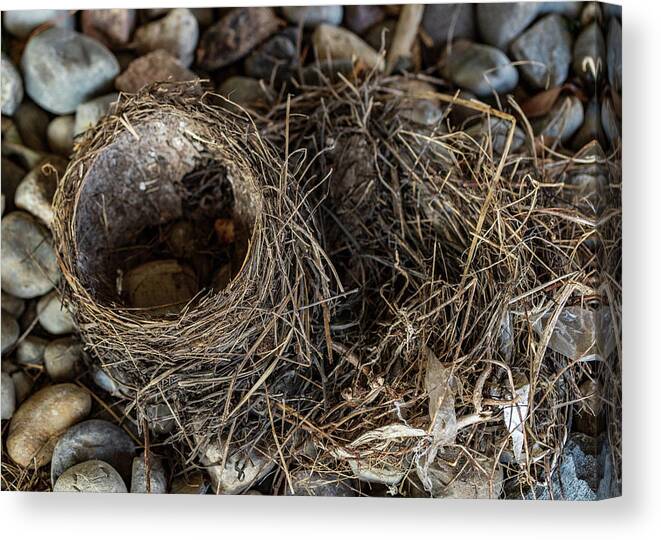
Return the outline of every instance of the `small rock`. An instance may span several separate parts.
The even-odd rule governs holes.
[[[220,94],[226,97],[235,103],[245,107],[250,107],[259,104],[268,102],[268,96],[261,84],[258,80],[249,77],[237,76],[233,76],[224,81],[218,90]]]
[[[258,79],[273,80],[277,82],[281,82],[291,78],[298,63],[297,51],[295,42],[288,35],[282,34],[271,38],[251,53],[245,60],[245,71],[248,76]]]
[[[371,28],[365,35],[364,39],[371,47],[380,52],[383,46],[383,51],[388,51],[390,47],[397,23],[397,21],[392,19],[388,19]]]
[[[576,96],[569,96],[560,99],[556,102],[547,116],[540,133],[547,138],[554,139],[560,139],[563,143],[570,139],[583,124],[584,114],[582,103]]]
[[[23,339],[19,344],[16,350],[16,360],[19,364],[28,365],[39,365],[43,364],[44,358],[44,352],[48,344],[48,340],[35,336],[30,335]]]
[[[618,119],[610,97],[606,97],[602,102],[601,111],[601,122],[605,133],[612,147],[615,148],[619,146],[621,137],[620,121]]]
[[[620,5],[608,3],[602,3],[605,18],[609,18],[614,17],[621,21],[622,17],[622,6]]]
[[[576,74],[580,76],[587,85],[594,85],[599,81],[603,73],[606,60],[606,48],[602,31],[598,23],[595,21],[580,32],[574,46],[573,61],[573,68]]]
[[[369,68],[383,69],[385,65],[384,58],[374,49],[359,37],[344,28],[332,26],[327,24],[321,24],[316,29],[313,35],[313,42],[317,56],[321,61],[328,60],[349,60],[355,58]]]
[[[543,89],[554,87],[563,84],[567,78],[572,58],[572,37],[562,16],[553,14],[544,17],[527,30],[512,43],[511,49],[514,59],[523,63],[518,67],[529,83],[538,88]]]
[[[81,346],[77,339],[70,337],[65,337],[53,341],[46,346],[43,355],[43,359],[46,370],[52,381],[57,382],[68,381],[73,380],[80,371],[81,357]]]
[[[126,485],[117,471],[108,464],[98,460],[91,460],[76,465],[64,472],[53,486],[53,492],[102,493],[127,493]]]
[[[60,274],[50,236],[46,228],[38,223],[30,214],[19,211],[7,214],[2,220],[2,249],[0,253],[2,264],[2,272],[1,277],[2,289],[19,298],[31,298],[42,295],[51,290],[59,278]]]
[[[477,140],[483,139],[486,144],[490,140],[494,153],[500,155],[503,153],[509,132],[511,128],[510,122],[493,116],[483,118],[477,123],[469,127],[465,132]],[[523,130],[518,126],[515,126],[512,140],[509,151],[511,153],[515,152],[523,146],[526,140],[526,136]]]
[[[16,189],[24,177],[26,172],[23,168],[4,156],[1,157],[1,179],[2,193],[6,198],[6,205],[5,209],[8,213],[15,209],[14,198]],[[5,150],[6,146],[5,141],[6,139],[3,133],[2,140],[2,149]]]
[[[579,19],[581,27],[585,27],[593,22],[597,21],[601,21],[603,17],[602,12],[602,4],[598,2],[586,2],[582,11]]]
[[[207,493],[206,492],[208,488],[208,484],[202,473],[198,471],[194,471],[185,476],[179,476],[172,481],[171,492],[173,494],[190,494],[194,495]]]
[[[73,112],[79,104],[85,102],[109,87],[119,71],[119,66],[115,58],[109,50],[95,40],[73,31],[60,28],[51,28],[36,35],[29,40],[24,52],[21,62],[26,92],[38,105],[55,114],[67,114]]]
[[[1,291],[1,305],[2,309],[14,317],[17,318],[21,316],[25,309],[25,301],[10,294],[5,292],[6,291]]]
[[[432,41],[432,47],[438,52],[445,48],[448,43],[460,38],[471,40],[475,39],[475,8],[473,4],[467,3],[459,4],[430,4],[426,5],[422,21],[422,29]]]
[[[16,404],[16,399],[14,383],[11,376],[7,373],[3,371],[1,374],[0,403],[0,418],[3,420],[9,420],[13,415]]]
[[[36,28],[46,23],[53,24],[58,27],[73,29],[75,22],[70,10],[14,10],[10,11],[3,11],[3,23],[6,30],[17,38],[25,38]]]
[[[211,479],[213,489],[215,494],[239,494],[245,491],[269,473],[275,463],[256,450],[238,450],[230,446],[224,468],[219,465],[223,460],[224,452],[224,442],[207,445],[202,457],[202,463],[207,467],[207,471]]]
[[[177,427],[177,423],[169,406],[163,403],[153,404],[145,406],[145,416],[147,419],[150,430],[159,435],[168,434],[174,432]]]
[[[119,97],[119,93],[111,93],[80,104],[76,109],[74,128],[74,136],[84,133],[88,129],[94,127],[103,116],[112,111],[112,105],[118,101]]]
[[[131,9],[87,9],[81,11],[81,24],[83,33],[99,41],[111,49],[124,47],[128,44],[135,25],[135,10]]]
[[[147,475],[145,463],[145,456],[143,452],[140,456],[133,459],[131,484],[130,493],[143,493],[162,494],[167,493],[167,481],[164,468],[161,460],[154,456],[150,456],[150,475],[149,473],[150,484],[148,487],[147,483]]]
[[[31,379],[22,371],[15,371],[11,376],[14,384],[16,401],[17,405],[23,402],[30,394],[33,384]]]
[[[156,50],[131,62],[126,70],[115,79],[115,87],[121,91],[131,93],[136,93],[145,86],[155,82],[172,81],[186,81],[193,80],[198,78],[195,74],[186,68],[180,61],[165,50]]]
[[[53,119],[49,124],[47,130],[47,137],[49,146],[52,151],[62,156],[67,157],[72,153],[74,141],[74,126],[75,122],[73,114],[65,116],[59,116]]]
[[[498,499],[503,490],[503,471],[501,466],[488,459],[481,459],[475,464],[463,462],[460,457],[450,461],[439,458],[429,467],[429,475],[431,492],[426,494],[435,498],[458,499]]]
[[[332,474],[324,474],[312,471],[300,470],[291,474],[292,485],[287,484],[286,491],[286,495],[292,496],[313,496],[336,497],[351,497],[355,496],[351,480],[342,480],[339,476]]]
[[[18,108],[23,99],[23,84],[20,74],[7,55],[3,52],[1,56],[1,64],[2,78],[0,82],[0,102],[2,115],[12,116]]]
[[[343,16],[343,7],[340,5],[329,5],[325,6],[287,6],[281,8],[283,14],[289,22],[297,25],[301,24],[306,28],[313,28],[321,24],[327,24],[336,26],[341,24]]]
[[[48,332],[55,335],[69,334],[75,330],[75,324],[69,310],[63,304],[56,290],[42,297],[37,304],[37,311],[40,325]]]
[[[485,3],[477,4],[477,21],[480,32],[485,42],[501,49],[506,49],[510,42],[520,34],[535,18],[539,12],[540,2],[512,2],[510,3]]]
[[[618,94],[622,92],[622,31],[620,21],[614,17],[610,20],[607,38],[607,53],[608,75],[610,85]]]
[[[265,7],[253,8],[242,7],[233,9],[203,34],[197,53],[197,62],[203,69],[214,70],[229,65],[248,54],[253,48],[276,32],[279,24],[272,8]]]
[[[344,7],[344,24],[348,29],[357,34],[362,34],[375,25],[383,20],[385,16],[385,12],[379,5],[349,5]]]
[[[14,346],[20,334],[20,328],[16,319],[3,309],[2,308],[1,325],[1,350],[3,354]]]
[[[393,88],[402,92],[403,96],[398,105],[399,115],[404,118],[421,125],[430,126],[434,126],[441,120],[443,113],[438,99],[417,97],[426,93],[435,93],[436,89],[430,84],[423,81],[412,79],[399,78],[389,85]]]
[[[51,474],[51,480],[54,485],[64,472],[77,464],[90,460],[101,460],[111,465],[128,484],[131,478],[132,462],[136,448],[134,442],[124,430],[108,421],[92,419],[77,424],[69,428],[60,438],[52,451]]]
[[[115,397],[125,397],[129,394],[128,389],[115,380],[104,370],[97,368],[93,371],[92,377],[95,383],[98,386]]]
[[[51,460],[53,449],[60,435],[72,425],[80,421],[89,414],[91,407],[91,396],[75,384],[59,384],[52,386],[47,386],[29,397],[18,409],[13,416],[6,439],[7,451],[9,455],[17,464],[26,467],[34,464],[38,468],[44,466]]]
[[[65,171],[67,162],[59,158],[54,157],[43,161],[27,174],[17,189],[15,195],[15,204],[19,208],[27,211],[50,227],[54,216],[52,202],[57,186],[58,178],[62,177]]]
[[[48,114],[32,102],[24,101],[15,113],[13,119],[21,138],[22,144],[36,151],[43,152],[47,150],[47,138],[46,134],[48,125],[50,121]]]
[[[518,71],[512,66],[508,57],[501,51],[496,48],[461,40],[455,43],[446,58],[444,68],[445,76],[452,80],[456,85],[465,88],[479,96],[488,96],[494,92],[499,93],[508,92],[515,88],[518,82]]]
[[[575,149],[579,149],[594,140],[603,142],[604,136],[601,124],[601,108],[598,99],[594,98],[586,105],[583,124],[571,143]]]
[[[567,16],[567,17],[574,18],[579,16],[583,7],[584,2],[576,1],[557,1],[555,2],[541,2],[539,8],[539,14],[543,14],[554,13]]]
[[[199,35],[198,21],[188,9],[182,8],[180,9],[173,9],[163,18],[142,26],[136,30],[134,40],[139,52],[143,54],[157,50],[163,49],[180,60],[185,67],[191,66]]]

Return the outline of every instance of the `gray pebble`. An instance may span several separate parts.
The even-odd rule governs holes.
[[[477,140],[484,138],[485,143],[490,139],[494,153],[499,155],[503,153],[509,132],[511,128],[510,122],[496,117],[491,116],[487,119],[486,117],[468,128],[466,132]],[[523,130],[517,124],[514,129],[514,132],[509,152],[513,153],[522,147],[526,140],[526,136]]]
[[[302,22],[305,28],[312,28],[324,23],[337,26],[342,22],[343,14],[343,7],[340,5],[328,5],[326,6],[287,6],[281,8],[283,14],[289,22],[297,25]]]
[[[126,397],[128,394],[128,389],[111,378],[107,372],[97,367],[93,372],[92,377],[97,386],[115,397]]]
[[[189,9],[181,8],[173,9],[163,18],[147,24],[137,29],[135,33],[134,42],[138,50],[142,54],[162,49],[179,59],[185,67],[191,66],[199,36],[199,29],[197,20]]]
[[[2,77],[0,83],[0,102],[2,115],[8,116],[12,116],[18,108],[23,99],[23,84],[20,74],[7,55],[3,52],[1,56],[1,65]]]
[[[604,131],[610,143],[613,148],[619,146],[621,137],[621,131],[620,122],[618,119],[610,97],[606,97],[602,102],[601,113],[601,120]]]
[[[145,464],[145,456],[143,452],[140,456],[133,459],[131,484],[130,493],[143,493],[162,494],[167,493],[167,481],[164,468],[161,460],[150,454],[150,472],[149,476],[150,480],[149,490],[147,484],[147,474]]]
[[[417,124],[428,126],[435,126],[441,120],[443,113],[438,100],[433,98],[424,98],[418,97],[427,93],[434,93],[436,90],[432,85],[423,81],[412,79],[398,78],[390,84],[391,88],[398,90],[403,94],[398,107],[400,116]]]
[[[2,308],[1,323],[1,350],[3,354],[14,346],[20,334],[20,328],[16,319],[3,309]]]
[[[251,106],[259,103],[263,103],[267,102],[267,96],[259,80],[248,77],[240,76],[233,76],[224,81],[219,88],[219,93],[234,102],[242,106]]]
[[[1,252],[2,270],[1,279],[2,289],[19,298],[31,298],[42,295],[51,290],[60,277],[59,269],[48,231],[29,214],[25,212],[16,211],[6,215],[2,220],[2,248]]]
[[[159,81],[187,81],[199,78],[195,74],[182,65],[180,61],[169,53],[161,49],[147,54],[131,61],[121,75],[116,78],[115,83],[116,88],[121,91],[131,93],[136,93],[146,85]]]
[[[514,59],[523,63],[518,66],[521,72],[528,82],[537,88],[544,89],[561,85],[567,78],[572,58],[572,37],[562,16],[551,13],[537,22],[527,30],[512,43],[511,50]]]
[[[596,20],[581,31],[575,42],[573,56],[573,68],[575,73],[580,76],[586,84],[591,85],[596,84],[604,73],[606,58],[606,47],[602,31]]]
[[[48,332],[55,335],[69,334],[75,330],[75,324],[68,309],[62,303],[57,291],[53,291],[40,299],[37,306],[37,311],[40,325]]]
[[[1,180],[2,192],[6,198],[6,204],[5,209],[8,213],[15,209],[14,200],[15,191],[27,172],[24,168],[18,165],[13,161],[2,155],[1,162]],[[5,135],[3,132],[2,137],[2,143],[3,151],[7,148]]]
[[[350,5],[344,6],[344,25],[353,32],[359,34],[363,33],[384,19],[385,15],[383,8],[381,6],[369,5]]]
[[[45,348],[43,355],[43,359],[46,370],[50,378],[55,382],[72,381],[80,371],[81,357],[81,346],[77,339],[72,337],[65,337],[50,342]]]
[[[48,124],[50,120],[48,114],[42,109],[30,101],[24,101],[15,113],[13,119],[17,130],[21,138],[22,144],[36,151],[43,152],[47,150],[47,137],[46,135]]]
[[[47,137],[50,149],[54,152],[62,156],[67,157],[72,153],[74,141],[74,126],[75,122],[73,114],[65,116],[58,116],[51,121],[47,129]]]
[[[17,318],[21,316],[25,309],[25,301],[10,294],[5,292],[6,291],[1,291],[1,305],[2,309],[14,317]]]
[[[57,188],[57,182],[64,174],[67,163],[62,158],[55,157],[42,161],[28,173],[16,190],[15,197],[15,205],[19,208],[27,211],[50,227],[54,216],[52,205],[53,197]]]
[[[245,71],[248,76],[258,79],[264,79],[269,82],[273,76],[273,81],[280,82],[290,78],[298,62],[296,45],[293,39],[289,35],[281,34],[271,38],[251,53],[245,60]]]
[[[542,125],[541,135],[551,139],[560,139],[563,143],[570,139],[578,130],[583,123],[584,117],[583,105],[577,97],[573,96],[569,96],[560,99],[555,103]]]
[[[22,57],[22,67],[26,91],[35,102],[45,109],[55,114],[67,114],[73,112],[77,106],[102,92],[111,85],[114,78],[119,72],[118,62],[108,49],[93,39],[73,31],[59,28],[51,28],[33,37],[29,40]]]
[[[597,98],[593,98],[588,103],[585,109],[583,125],[575,136],[572,142],[573,146],[577,150],[594,140],[601,142],[604,140],[604,136],[601,124],[601,108]]]
[[[541,2],[539,8],[539,14],[555,13],[567,16],[573,18],[579,16],[583,7],[583,2],[575,1],[557,1],[555,2]]]
[[[23,402],[30,394],[33,384],[32,380],[22,371],[15,371],[11,376],[14,384],[16,401],[17,405]]]
[[[135,444],[123,429],[107,421],[94,419],[84,421],[68,429],[60,438],[54,447],[51,465],[51,480],[54,485],[60,476],[68,469],[75,465],[90,460],[101,460],[111,465],[116,469],[127,484],[130,482],[133,458],[135,453]]]
[[[432,39],[434,49],[441,50],[451,41],[462,38],[472,40],[475,38],[475,8],[473,4],[467,3],[459,4],[426,4],[421,25],[424,32]]]
[[[44,356],[44,352],[48,344],[48,340],[35,336],[29,335],[20,342],[16,350],[16,360],[19,364],[28,365],[39,365],[43,364]]]
[[[112,104],[117,102],[119,98],[119,94],[115,92],[94,99],[81,104],[76,108],[75,119],[73,134],[76,136],[95,126],[100,119],[112,109]]]
[[[496,48],[466,41],[457,41],[446,58],[444,69],[445,76],[452,80],[455,84],[472,92],[479,96],[488,96],[494,92],[499,93],[508,92],[515,88],[518,82],[518,72],[511,64],[509,59],[503,52]]]
[[[0,402],[0,418],[3,420],[9,420],[13,415],[16,404],[16,400],[14,383],[11,376],[7,373],[3,371],[1,375]],[[4,329],[4,322],[3,327]]]
[[[512,2],[510,3],[483,3],[477,5],[477,19],[480,32],[485,42],[505,50],[510,42],[520,34],[535,18],[539,12],[540,2]]]
[[[617,93],[622,93],[622,32],[621,25],[618,19],[614,17],[610,21],[607,39],[607,53],[608,73],[609,83]]]
[[[73,492],[96,493],[127,493],[126,485],[119,473],[111,466],[103,461],[95,460],[90,460],[78,464],[65,471],[57,480],[53,486],[53,492]]]
[[[19,38],[25,38],[35,29],[45,23],[50,23],[60,27],[72,29],[75,21],[69,10],[13,10],[9,11],[3,11],[3,23],[6,30],[13,35]]]

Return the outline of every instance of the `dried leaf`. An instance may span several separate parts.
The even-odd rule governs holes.
[[[530,384],[526,383],[516,390],[516,405],[508,406],[503,407],[503,415],[504,421],[512,439],[514,456],[518,463],[522,463],[524,440],[525,422],[528,415],[528,408],[530,389]]]
[[[549,113],[553,105],[560,95],[564,87],[562,86],[557,86],[541,92],[524,102],[521,106],[522,110],[528,118],[535,118],[543,116]]]
[[[425,377],[425,386],[429,396],[429,413],[431,422],[430,431],[433,437],[433,446],[453,444],[457,433],[457,424],[454,394],[451,387],[451,370],[444,367],[431,350],[427,349],[428,360]]]

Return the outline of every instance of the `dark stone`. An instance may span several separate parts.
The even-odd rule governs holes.
[[[511,41],[519,35],[535,18],[539,14],[540,2],[513,2],[511,3],[483,3],[477,5],[477,21],[480,32],[485,42],[505,50]]]
[[[126,46],[130,39],[135,25],[135,10],[131,9],[91,9],[91,10],[81,10],[81,24],[83,33],[99,41],[110,48],[118,48]]]
[[[475,38],[475,17],[473,4],[467,3],[460,4],[426,4],[421,25],[423,30],[431,39],[433,43],[433,47],[438,50],[442,50],[446,45],[450,41],[461,38],[472,40]]]
[[[604,73],[606,58],[606,47],[602,31],[598,23],[594,21],[584,29],[579,35],[574,45],[573,66],[574,72],[588,85],[592,87],[598,83]]]
[[[288,79],[292,76],[298,64],[297,50],[295,42],[295,31],[288,34],[283,34],[277,35],[271,38],[252,52],[245,61],[245,71],[248,76],[269,81],[272,79],[278,83]],[[291,34],[294,34],[293,40]]]
[[[115,79],[115,87],[119,90],[124,92],[133,93],[137,92],[145,86],[155,82],[170,81],[184,81],[197,79],[196,75],[185,67],[180,61],[165,50],[157,50],[139,58],[130,63],[127,69]]]
[[[349,5],[344,7],[344,25],[349,29],[355,33],[360,34],[366,31],[370,28],[384,19],[385,15],[384,11],[380,6],[372,5]]]
[[[622,32],[621,25],[618,19],[614,17],[610,20],[607,39],[607,53],[608,75],[610,85],[618,93],[622,93]]]

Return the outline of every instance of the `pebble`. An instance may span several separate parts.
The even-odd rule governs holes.
[[[8,213],[15,209],[14,198],[15,192],[18,186],[25,175],[26,171],[11,160],[3,156],[1,159],[2,194],[6,197],[6,205],[5,209]],[[5,137],[3,133],[2,140],[2,150],[6,150]]]
[[[386,51],[389,50],[396,27],[397,21],[392,19],[388,19],[371,28],[364,36],[365,41],[373,48],[379,52],[382,48]]]
[[[76,465],[89,460],[101,460],[112,466],[128,484],[131,478],[132,462],[136,447],[134,442],[123,429],[108,421],[95,419],[91,419],[79,423],[69,428],[60,438],[52,451],[51,472],[51,481],[53,485],[65,471]]]
[[[147,24],[137,29],[134,38],[134,42],[139,52],[143,54],[160,49],[164,49],[179,60],[186,68],[192,64],[199,36],[199,30],[197,20],[187,8],[172,9],[164,18]]]
[[[40,325],[48,332],[55,335],[69,334],[75,330],[75,325],[72,317],[68,309],[64,307],[57,291],[53,291],[39,299],[37,306],[37,311]]]
[[[218,89],[219,93],[234,102],[244,107],[249,107],[258,104],[268,102],[268,97],[259,81],[250,77],[238,76],[232,76],[225,80]]]
[[[488,141],[490,136],[493,153],[500,155],[503,153],[509,132],[511,128],[510,122],[496,117],[491,116],[482,118],[479,122],[469,127],[466,132],[477,140],[484,137],[484,142]],[[512,153],[520,149],[524,144],[526,140],[525,132],[516,124],[509,152]]]
[[[149,429],[159,435],[168,434],[174,432],[177,427],[177,423],[170,408],[167,404],[160,403],[162,404],[153,404],[145,406],[145,415],[148,421]]]
[[[226,66],[247,55],[250,51],[277,31],[279,24],[272,8],[266,7],[250,8],[246,7],[234,8],[217,22],[206,30],[201,39],[197,52],[197,62],[203,69],[214,70]]]
[[[518,82],[518,72],[510,63],[509,59],[503,52],[496,48],[466,41],[458,41],[453,46],[445,61],[445,75],[457,85],[470,91],[479,96],[488,96],[494,92],[499,93],[509,92],[515,88]]]
[[[362,34],[375,25],[383,20],[385,16],[385,12],[379,5],[348,5],[344,7],[344,24],[348,29],[357,34]]]
[[[603,73],[606,60],[606,48],[602,31],[596,20],[581,31],[574,45],[573,62],[573,68],[575,73],[579,75],[584,82],[589,85],[597,84]]]
[[[582,103],[576,96],[569,96],[560,99],[556,102],[547,116],[540,133],[547,138],[554,139],[560,139],[563,143],[567,141],[576,133],[583,123],[584,117],[584,112]]]
[[[578,17],[583,7],[584,2],[576,1],[558,1],[554,2],[541,2],[539,8],[539,14],[557,13],[571,18]]]
[[[301,24],[306,28],[313,28],[321,24],[327,24],[337,26],[341,24],[343,16],[343,7],[340,5],[328,5],[324,6],[286,6],[281,8],[283,14],[290,23],[298,25]]]
[[[80,135],[97,124],[102,117],[112,110],[112,104],[119,100],[119,93],[111,93],[106,95],[95,98],[79,105],[76,109],[74,127],[74,136]]]
[[[13,417],[16,404],[16,399],[14,383],[12,377],[7,373],[3,371],[1,374],[0,401],[0,418],[3,420],[7,420]]]
[[[231,446],[224,467],[214,464],[223,462],[224,449],[224,442],[207,445],[202,457],[202,462],[206,467],[211,480],[213,491],[217,494],[239,494],[245,491],[262,478],[273,468],[274,462],[266,457],[262,453],[255,450],[237,450]]]
[[[22,371],[15,371],[11,376],[14,384],[16,401],[17,405],[23,402],[30,394],[33,384],[31,379]]]
[[[2,309],[11,315],[16,318],[20,317],[23,313],[25,309],[25,301],[10,294],[5,292],[6,291],[1,291],[1,305]]]
[[[115,79],[115,87],[121,91],[131,93],[136,93],[145,86],[156,82],[169,81],[187,81],[199,78],[195,74],[186,68],[180,61],[165,50],[159,49],[138,58],[132,61],[124,72]]]
[[[518,36],[537,16],[540,6],[538,2],[511,2],[507,3],[485,3],[477,4],[477,21],[480,32],[485,42],[504,50],[514,38]]]
[[[295,36],[291,36],[284,34],[280,34],[271,38],[255,50],[246,58],[244,66],[246,75],[258,79],[264,79],[269,82],[272,79],[277,82],[285,81],[293,75],[294,70],[298,63],[297,51],[295,41]]]
[[[3,354],[14,346],[20,334],[20,328],[17,320],[2,308],[1,327],[1,350]]]
[[[1,281],[2,289],[15,296],[25,299],[43,295],[50,291],[61,276],[50,236],[46,228],[37,222],[30,214],[20,211],[15,211],[4,216],[2,220],[2,249],[0,253],[2,268]]]
[[[430,126],[435,126],[441,119],[443,115],[439,99],[414,97],[416,95],[436,92],[436,89],[430,84],[420,80],[399,78],[389,86],[403,93],[403,97],[398,105],[399,115],[404,118],[421,125]]]
[[[124,277],[124,283],[128,296],[130,305],[135,308],[150,309],[150,313],[159,314],[175,313],[198,292],[198,287],[196,274],[189,266],[180,264],[175,260],[158,260],[143,264],[127,272]]]
[[[167,481],[165,471],[161,460],[153,455],[150,456],[150,472],[149,477],[150,481],[149,490],[147,484],[147,476],[145,464],[145,456],[143,452],[140,456],[133,459],[132,470],[132,474],[130,488],[130,493],[143,493],[162,494],[167,493]]]
[[[131,9],[87,9],[81,11],[81,24],[83,33],[97,40],[112,49],[126,46],[130,40],[135,24],[135,10]]]
[[[17,38],[25,38],[35,29],[45,23],[50,23],[56,26],[71,29],[74,27],[75,21],[69,10],[13,10],[9,11],[3,11],[3,24],[6,30]]]
[[[19,72],[7,55],[3,52],[1,56],[1,65],[2,77],[0,83],[0,102],[2,115],[11,116],[15,113],[23,99],[23,83]]]
[[[563,84],[567,78],[572,58],[572,37],[562,16],[555,14],[550,14],[541,19],[522,34],[511,45],[511,51],[514,59],[523,63],[518,66],[525,79],[536,88],[543,89],[554,87]]]
[[[621,137],[621,132],[620,123],[618,119],[610,97],[606,97],[602,102],[601,113],[601,121],[605,134],[613,148],[619,146]]]
[[[67,162],[60,158],[54,157],[43,161],[30,171],[18,186],[15,193],[15,205],[19,208],[27,211],[50,227],[54,217],[52,202],[57,186],[58,178],[62,177],[66,168]]]
[[[48,147],[47,142],[47,128],[50,121],[48,114],[36,105],[29,101],[24,101],[15,113],[13,119],[17,130],[21,138],[21,143],[30,148],[42,152],[46,151]]]
[[[475,8],[473,4],[467,3],[460,4],[427,4],[425,8],[421,26],[423,30],[432,41],[432,47],[437,51],[442,50],[448,43],[457,39],[464,39],[473,40],[476,34],[475,27]]]
[[[82,350],[80,344],[76,338],[70,337],[65,337],[54,340],[47,345],[43,353],[43,361],[47,372],[52,381],[57,382],[69,381],[73,380],[80,371],[81,357]]]
[[[119,474],[113,467],[108,464],[98,460],[90,460],[76,465],[64,472],[53,486],[53,492],[102,493],[127,493],[126,485]]]
[[[287,484],[286,490],[286,494],[290,496],[312,496],[335,497],[351,497],[355,496],[351,480],[343,480],[335,474],[325,474],[304,470],[300,470],[291,474],[292,485]]]
[[[609,82],[612,88],[618,93],[622,93],[622,29],[618,18],[612,17],[609,24],[607,39],[607,53],[608,75]]]
[[[597,98],[592,98],[588,103],[584,112],[584,122],[580,129],[573,139],[572,144],[575,149],[579,149],[594,140],[599,141],[604,141],[604,136],[601,124],[601,108]]]
[[[65,114],[72,113],[80,103],[85,102],[109,87],[120,69],[116,59],[106,47],[89,37],[70,30],[59,28],[51,28],[30,39],[24,51],[21,64],[23,73],[26,92],[39,105],[53,114]]]
[[[62,156],[67,157],[72,153],[74,141],[74,128],[75,120],[73,115],[55,117],[49,124],[47,130],[47,138],[50,149],[57,154]]]
[[[16,360],[19,364],[28,365],[39,365],[43,364],[44,358],[44,352],[49,342],[45,339],[41,338],[37,336],[29,335],[20,342],[16,350]]]
[[[18,409],[13,416],[6,439],[6,445],[9,456],[18,464],[24,467],[34,464],[39,468],[50,462],[56,442],[60,435],[72,425],[80,421],[88,415],[91,409],[91,398],[89,394],[78,386],[71,384],[58,384],[41,389],[26,400]]]
[[[380,70],[385,67],[384,58],[373,48],[355,34],[346,29],[325,24],[321,24],[315,30],[312,38],[316,53],[319,60],[348,60],[354,58],[368,68],[375,68]]]

